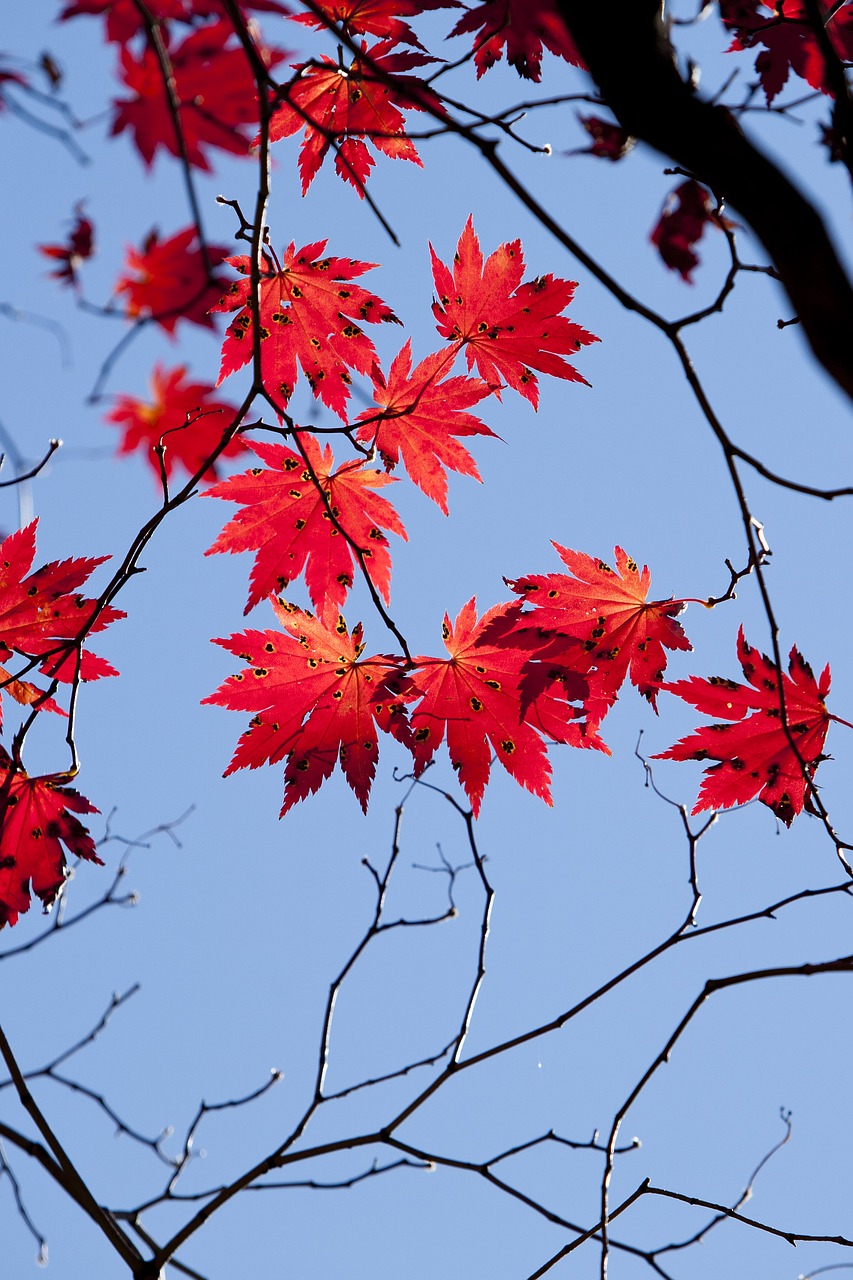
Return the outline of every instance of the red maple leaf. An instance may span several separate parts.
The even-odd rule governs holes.
[[[825,667],[818,681],[795,645],[790,652],[788,674],[781,677],[785,717],[797,751],[793,750],[783,724],[778,669],[773,660],[747,644],[741,627],[738,637],[738,655],[748,686],[719,676],[706,679],[695,677],[661,686],[708,715],[721,716],[731,723],[716,723],[704,726],[654,758],[682,760],[715,760],[706,770],[694,812],[743,804],[757,796],[789,827],[795,815],[810,805],[813,773],[821,761],[829,722],[835,718],[826,711],[825,700],[830,688],[830,666]]]
[[[386,383],[374,382],[374,398],[380,408],[368,410],[359,415],[358,440],[373,442],[389,470],[395,468],[401,457],[411,479],[447,514],[447,477],[444,467],[481,480],[474,458],[454,437],[478,435],[494,436],[494,432],[466,410],[491,393],[491,388],[481,380],[463,376],[443,378],[454,358],[452,352],[443,351],[429,355],[411,371],[411,344],[409,340],[392,363]]]
[[[408,745],[410,734],[404,703],[412,697],[409,679],[402,670],[403,659],[381,654],[362,660],[361,624],[350,634],[341,616],[333,627],[289,604],[272,603],[284,631],[251,631],[214,641],[251,665],[231,678],[203,702],[256,713],[242,737],[224,776],[244,767],[254,768],[286,758],[283,815],[298,801],[317,790],[339,761],[346,779],[365,811],[378,757],[378,727]]]
[[[503,57],[505,47],[508,63],[515,68],[520,76],[538,82],[541,77],[541,65],[544,48],[580,68],[584,64],[560,14],[555,0],[539,0],[535,5],[526,0],[486,0],[468,11],[454,26],[450,37],[477,31],[474,60],[478,79]]]
[[[591,138],[591,145],[578,151],[569,151],[566,155],[588,154],[614,162],[623,159],[633,147],[636,140],[624,129],[619,125],[602,119],[594,115],[578,116],[578,120]]]
[[[179,463],[190,476],[195,475],[217,447],[224,431],[232,424],[236,411],[232,405],[214,397],[215,388],[207,383],[187,381],[184,365],[169,370],[158,364],[151,375],[151,402],[127,395],[116,396],[116,404],[105,420],[122,428],[124,433],[117,452],[125,455],[139,449],[160,481],[160,462],[154,448],[162,443],[165,449],[163,460],[168,477]],[[233,437],[219,456],[234,456],[246,451],[241,437]],[[217,463],[213,462],[204,473],[204,480],[217,478]]]
[[[691,646],[675,617],[684,607],[684,601],[671,599],[647,602],[651,574],[646,566],[642,569],[619,547],[615,548],[616,573],[605,561],[552,544],[572,574],[527,575],[507,584],[532,607],[532,612],[521,614],[515,628],[520,632],[534,627],[540,636],[539,668],[528,670],[534,692],[574,670],[585,676],[591,687],[586,709],[592,722],[599,722],[614,703],[626,676],[657,711],[656,699],[667,663],[666,650],[691,650]]]
[[[82,262],[92,256],[94,245],[94,229],[90,220],[83,215],[79,205],[75,215],[75,221],[65,243],[38,245],[40,253],[60,264],[48,274],[52,277],[68,284],[75,288],[79,287],[77,272]]]
[[[247,155],[258,120],[258,104],[254,76],[231,23],[223,21],[196,28],[177,47],[170,47],[168,31],[162,32],[172,71],[188,164],[208,172],[211,167],[205,149],[215,147],[233,154]],[[121,48],[121,80],[132,96],[114,100],[113,136],[128,128],[146,167],[151,165],[157,151],[162,148],[178,157],[181,153],[160,67],[154,48],[147,44],[137,59],[128,47]],[[266,66],[273,67],[284,58],[284,51],[261,49]]]
[[[260,283],[259,301],[262,377],[267,391],[285,407],[293,392],[300,364],[315,396],[345,420],[351,382],[350,368],[381,379],[375,348],[356,321],[401,323],[383,301],[352,281],[377,264],[333,257],[319,258],[328,243],[324,240],[296,249],[293,241],[287,248],[280,271],[267,259]],[[213,311],[240,311],[228,328],[223,348],[219,381],[253,360],[253,323],[249,299],[251,290],[249,258],[237,257],[227,259],[245,278],[232,283]]]
[[[592,726],[583,725],[584,707],[573,707],[545,693],[524,706],[521,687],[522,669],[530,651],[521,640],[512,646],[494,642],[488,637],[517,615],[518,605],[496,605],[478,620],[474,597],[461,610],[454,624],[446,614],[441,632],[450,658],[417,657],[413,680],[422,698],[411,717],[417,773],[425,768],[446,735],[452,764],[477,816],[490,774],[492,753],[519,784],[551,804],[549,783],[551,771],[542,734],[564,743],[607,750]],[[581,681],[570,697],[584,696],[586,685]]]
[[[758,0],[721,0],[720,13],[725,26],[735,34],[729,51],[764,46],[756,59],[755,68],[759,74],[769,106],[786,84],[791,72],[806,80],[811,87],[833,96],[824,57],[810,23],[808,9],[803,0],[774,0],[773,4],[762,3]],[[853,9],[848,5],[840,5],[826,24],[826,31],[840,59],[846,62],[853,60]],[[825,13],[829,7],[824,3],[822,7]]]
[[[109,606],[101,610],[94,622],[89,622],[96,602],[77,591],[95,568],[110,557],[71,559],[51,562],[30,573],[35,554],[37,519],[0,542],[0,663],[8,662],[14,654],[29,658],[46,655],[39,663],[40,671],[65,683],[73,680],[77,671],[76,649],[61,642],[76,639],[84,628],[87,634],[97,633],[126,614]],[[43,691],[26,681],[15,679],[0,665],[0,678],[6,691],[19,702],[29,704],[44,697]],[[118,674],[104,659],[83,650],[79,673],[84,681]],[[41,704],[51,710],[60,710],[52,700]]]
[[[13,926],[29,908],[31,890],[48,910],[66,881],[66,867],[63,843],[72,856],[103,865],[91,835],[74,814],[100,812],[67,784],[74,775],[58,774],[30,777],[14,764],[4,749],[0,746],[0,928],[7,924]]]
[[[312,63],[295,66],[297,77],[287,90],[287,99],[277,109],[269,125],[271,143],[305,130],[298,160],[304,196],[334,141],[336,172],[364,198],[364,184],[375,162],[366,147],[365,138],[379,151],[392,158],[408,160],[422,167],[416,148],[406,134],[403,110],[423,110],[428,106],[444,115],[444,110],[437,96],[420,78],[397,74],[434,60],[430,56],[409,51],[393,52],[393,41],[387,41],[369,48],[363,43],[361,58],[355,58],[347,68],[324,56],[320,65]]]
[[[60,12],[59,21],[79,16],[103,16],[105,20],[105,36],[108,41],[125,44],[146,26],[135,0],[73,0]],[[153,20],[192,22],[197,19],[226,16],[222,0],[146,0],[146,6]],[[276,0],[238,0],[238,6],[243,12],[260,11],[287,14],[287,8]]]
[[[535,409],[538,404],[538,382],[533,369],[567,381],[587,382],[564,357],[599,339],[560,314],[570,304],[577,284],[548,275],[523,283],[524,259],[520,240],[500,245],[485,262],[470,216],[456,248],[452,274],[430,246],[434,280],[439,300],[432,305],[439,333],[450,341],[464,346],[469,370],[476,364],[479,373],[499,396],[502,379],[531,402]]]
[[[366,469],[362,460],[346,462],[334,472],[331,446],[322,450],[313,437],[301,431],[298,438],[307,458],[283,445],[255,442],[250,447],[269,469],[256,468],[213,487],[206,495],[244,504],[206,553],[256,551],[245,614],[264,597],[280,593],[304,571],[312,602],[325,618],[331,610],[336,616],[347,596],[358,562],[354,549],[339,530],[344,529],[362,552],[374,584],[388,602],[390,587],[391,560],[383,527],[407,539],[404,527],[392,504],[374,491],[394,481],[376,470]],[[312,478],[312,470],[322,494]]]
[[[207,327],[214,327],[208,312],[218,300],[226,283],[224,276],[212,274],[213,268],[227,259],[228,250],[222,246],[208,246],[206,260],[198,241],[197,229],[191,225],[166,240],[160,240],[158,229],[152,229],[139,250],[130,247],[126,249],[124,274],[119,276],[115,288],[117,293],[126,295],[128,317],[153,320],[171,335],[180,319]]]
[[[438,8],[459,7],[458,0],[315,0],[313,11],[291,15],[291,20],[318,30],[324,30],[333,24],[351,35],[371,35],[381,40],[408,44],[419,48],[423,46],[409,25],[400,19]]]
[[[688,179],[667,195],[659,220],[649,238],[658,250],[663,261],[670,268],[678,271],[685,282],[692,283],[692,272],[700,261],[694,247],[701,238],[707,225],[721,226],[722,220],[716,209],[716,203],[708,191],[693,179]]]

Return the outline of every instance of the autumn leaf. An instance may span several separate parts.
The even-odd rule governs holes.
[[[332,610],[336,616],[345,600],[358,567],[357,555],[341,532],[343,528],[362,553],[372,581],[387,602],[390,590],[391,560],[383,527],[406,539],[405,528],[391,503],[374,491],[395,482],[376,470],[366,468],[362,460],[346,462],[334,472],[331,446],[322,450],[312,436],[301,431],[298,438],[307,458],[283,445],[254,442],[250,447],[269,469],[257,467],[211,488],[205,495],[243,504],[243,508],[229,522],[206,553],[256,551],[245,614],[267,595],[280,593],[304,572],[313,604],[324,617]]]
[[[198,241],[197,228],[190,226],[165,240],[160,240],[157,229],[151,230],[140,249],[126,248],[124,273],[117,279],[115,291],[126,296],[128,317],[155,320],[168,334],[173,335],[178,321],[183,320],[209,328],[214,327],[208,311],[219,299],[226,280],[225,276],[213,274],[213,269],[227,259],[228,250],[222,246],[208,246],[206,260]]]
[[[522,597],[530,611],[521,615],[515,627],[519,631],[537,629],[540,639],[539,661],[545,660],[544,673],[549,665],[564,676],[566,671],[577,670],[590,681],[590,695],[586,705],[590,719],[599,723],[615,701],[626,677],[657,711],[656,697],[667,663],[666,650],[688,650],[692,649],[676,617],[684,608],[683,601],[670,599],[649,602],[650,572],[645,565],[643,569],[619,547],[614,548],[616,572],[604,561],[552,543],[571,574],[526,575],[507,584]]]
[[[68,559],[51,562],[30,573],[35,556],[37,520],[0,542],[0,663],[7,663],[14,654],[28,658],[40,656],[40,670],[52,679],[68,682],[74,679],[77,669],[76,648],[63,645],[63,641],[75,640],[85,625],[88,635],[98,632],[126,614],[109,606],[102,608],[94,622],[89,622],[96,602],[77,591],[95,568],[110,557]],[[6,691],[19,702],[29,704],[43,697],[43,692],[29,682],[15,679],[0,665],[0,678]],[[114,668],[103,659],[83,650],[79,677],[88,680],[117,674]],[[60,709],[51,701],[45,709]]]
[[[538,382],[533,369],[560,379],[587,382],[564,357],[599,339],[560,314],[571,302],[577,284],[548,275],[523,283],[524,259],[519,239],[499,246],[485,262],[470,216],[456,248],[452,272],[441,262],[430,245],[434,280],[439,300],[432,305],[439,333],[447,340],[464,346],[469,371],[476,363],[479,374],[499,394],[502,380],[530,401],[535,409],[538,404]]]
[[[716,209],[715,202],[709,191],[690,178],[674,189],[667,197],[658,222],[650,235],[650,239],[657,249],[665,265],[679,273],[685,282],[692,283],[692,272],[700,261],[694,247],[701,238],[707,225],[721,226],[722,220]]]
[[[59,21],[79,16],[103,16],[105,23],[105,38],[110,42],[126,44],[145,28],[145,22],[135,0],[75,0],[65,5],[59,16]],[[190,22],[199,19],[225,16],[224,0],[146,0],[146,6],[153,20]],[[275,0],[238,0],[238,8],[245,13],[253,11],[286,14],[287,8]]]
[[[236,40],[233,25],[223,20],[194,29],[179,45],[172,47],[167,30],[161,29],[172,70],[187,163],[204,171],[211,170],[207,150],[215,147],[235,155],[248,155],[252,134],[257,128],[259,114],[255,80],[245,52]],[[121,79],[130,96],[114,100],[112,135],[128,130],[147,168],[161,148],[179,158],[181,153],[156,51],[147,43],[138,57],[126,46],[121,49]],[[272,68],[284,58],[284,51],[260,49],[267,67]]]
[[[496,605],[478,620],[474,597],[462,609],[453,624],[446,614],[441,632],[450,658],[416,657],[413,681],[422,698],[411,715],[416,771],[422,772],[446,736],[451,762],[477,816],[491,769],[492,753],[519,784],[551,805],[550,784],[551,770],[542,733],[560,742],[607,750],[592,727],[588,735],[582,722],[585,708],[560,701],[547,693],[523,706],[520,684],[523,667],[530,651],[521,638],[516,645],[503,645],[487,638],[497,625],[517,615],[518,605]],[[580,681],[572,696],[586,693],[586,684]]]
[[[389,470],[395,468],[401,457],[411,480],[448,515],[446,468],[481,480],[474,458],[455,437],[495,434],[479,419],[466,411],[491,393],[490,386],[478,379],[461,376],[444,378],[453,360],[452,352],[442,351],[428,356],[411,371],[411,344],[409,340],[392,363],[386,383],[374,381],[374,395],[378,408],[365,411],[359,417],[358,440],[374,444]]]
[[[287,98],[276,111],[269,125],[271,143],[305,130],[298,158],[304,196],[334,141],[336,173],[364,198],[364,185],[374,164],[364,139],[389,158],[408,160],[423,167],[413,142],[406,136],[404,110],[423,110],[428,106],[444,115],[444,109],[435,93],[419,78],[398,74],[436,59],[410,51],[394,52],[394,41],[386,41],[369,48],[363,42],[361,55],[345,67],[325,56],[320,62],[294,66],[297,77],[287,91]]]
[[[229,679],[203,702],[255,713],[247,731],[242,735],[225,776],[245,767],[252,768],[286,759],[283,815],[298,801],[317,791],[338,763],[365,812],[378,757],[377,728],[408,744],[410,735],[404,703],[412,698],[410,682],[403,670],[403,659],[382,654],[363,660],[360,623],[350,635],[343,617],[332,626],[293,606],[280,602],[272,604],[283,631],[250,631],[215,642],[251,665]]]
[[[402,18],[418,15],[424,11],[448,7],[461,7],[456,0],[315,0],[311,11],[290,15],[291,20],[321,31],[334,24],[350,35],[369,35],[392,42],[404,43],[420,48],[424,48],[412,29]]]
[[[793,749],[783,722],[778,668],[770,658],[748,645],[740,628],[738,638],[738,656],[747,685],[721,677],[692,678],[661,686],[707,715],[722,716],[725,721],[704,726],[654,758],[681,760],[716,760],[706,769],[694,813],[709,809],[729,808],[757,797],[788,826],[803,808],[809,808],[814,771],[823,759],[823,749],[831,716],[824,704],[830,687],[830,668],[826,666],[817,682],[811,668],[795,646],[790,651],[788,673],[781,680],[785,719],[797,750]]]
[[[614,162],[623,159],[633,147],[636,140],[621,126],[592,115],[578,117],[578,121],[586,131],[592,141],[589,147],[564,153],[568,155],[581,154],[588,154]]]
[[[48,909],[54,902],[66,879],[65,847],[72,856],[103,865],[89,831],[74,815],[99,812],[83,796],[67,785],[73,775],[59,774],[30,777],[14,764],[0,745],[0,927],[16,924],[18,917],[29,909],[31,890]]]
[[[488,0],[474,6],[457,22],[450,35],[455,36],[476,32],[474,60],[478,79],[506,54],[509,65],[513,66],[521,77],[538,82],[541,77],[541,63],[545,48],[574,65],[584,67],[583,62],[560,14],[555,0],[538,0],[535,5],[526,0]]]
[[[66,242],[61,244],[43,244],[38,246],[39,251],[45,256],[59,264],[48,275],[75,288],[79,287],[77,272],[83,261],[91,257],[94,249],[94,229],[90,220],[83,215],[79,205],[75,214],[75,220]]]
[[[389,307],[377,297],[352,281],[377,264],[332,257],[319,258],[328,241],[322,240],[297,249],[291,241],[278,271],[267,258],[259,287],[260,342],[263,383],[269,393],[285,408],[293,392],[301,365],[314,395],[345,420],[352,378],[349,369],[381,379],[375,348],[358,323],[400,322]],[[253,319],[249,302],[251,290],[249,258],[235,257],[227,260],[244,278],[232,283],[213,311],[239,311],[228,328],[223,348],[219,381],[253,360]]]
[[[773,5],[756,0],[721,0],[720,13],[723,23],[735,35],[729,51],[761,47],[755,65],[769,106],[785,86],[792,72],[803,79],[814,89],[833,95],[824,57],[810,22],[806,0],[774,0]],[[840,60],[849,63],[853,58],[853,7],[843,4],[834,7],[835,11],[825,25],[828,36]],[[825,15],[830,7],[823,2],[820,6]]]
[[[162,443],[164,450],[163,460],[167,477],[179,465],[191,476],[196,474],[219,444],[224,430],[232,424],[236,411],[232,405],[215,397],[215,388],[207,383],[187,381],[187,369],[183,365],[169,370],[158,364],[152,373],[150,403],[125,394],[116,398],[116,404],[105,420],[124,429],[117,453],[125,455],[140,450],[160,482],[160,461],[154,449]],[[233,437],[219,456],[231,457],[246,451],[241,437]],[[204,473],[204,480],[216,480],[218,469],[215,461]]]

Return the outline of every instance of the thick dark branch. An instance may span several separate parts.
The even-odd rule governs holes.
[[[853,291],[821,219],[814,207],[773,163],[748,140],[728,110],[697,97],[679,71],[664,25],[660,0],[612,0],[608,5],[584,3],[580,0],[559,0],[559,7],[601,93],[624,129],[694,173],[747,220],[770,256],[817,359],[841,388],[853,398],[853,364],[849,336],[853,329]]]

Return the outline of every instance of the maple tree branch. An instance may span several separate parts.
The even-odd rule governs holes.
[[[213,266],[205,236],[199,201],[181,120],[181,105],[177,93],[174,71],[168,51],[163,40],[160,20],[156,19],[144,0],[132,0],[144,25],[147,41],[155,56],[161,76],[169,114],[172,122],[188,202],[197,233],[205,271],[209,281],[213,283]]]
[[[853,973],[853,954],[829,961],[786,966],[777,966],[738,973],[727,977],[708,979],[662,1048],[616,1112],[611,1129],[601,1186],[602,1251],[601,1260],[601,1280],[607,1280],[608,1243],[607,1232],[609,1193],[613,1174],[615,1149],[621,1127],[629,1111],[660,1067],[668,1062],[674,1048],[696,1015],[711,996],[727,989],[773,978],[802,976],[807,977],[831,973]],[[710,1202],[703,1202],[705,1207],[732,1217],[741,1218],[736,1212]],[[834,1237],[833,1242],[853,1245],[843,1237]],[[758,1225],[747,1219],[741,1219],[749,1225]]]
[[[25,1225],[35,1241],[38,1248],[36,1259],[38,1265],[43,1266],[47,1264],[48,1256],[47,1240],[37,1228],[26,1206],[20,1184],[8,1160],[0,1141],[0,1183],[5,1175],[10,1184],[18,1215]]]
[[[660,0],[613,0],[608,6],[592,5],[576,0],[558,0],[558,7],[607,105],[625,130],[684,166],[726,199],[745,218],[767,250],[817,359],[839,386],[853,398],[853,365],[848,337],[853,330],[853,290],[817,211],[783,173],[745,137],[731,113],[698,97],[680,74],[662,19]]]
[[[128,1267],[135,1271],[142,1259],[140,1252],[108,1212],[99,1205],[33,1098],[4,1031],[0,1025],[0,1051],[22,1106],[32,1120],[51,1152],[61,1175],[61,1184],[66,1192],[92,1220]]]
[[[49,441],[47,452],[29,471],[17,474],[14,478],[0,482],[0,489],[18,485],[36,477],[44,468],[63,443],[61,439],[53,438]],[[5,461],[5,454],[1,454],[0,459],[0,469]]]
[[[812,1242],[833,1243],[853,1249],[853,1240],[842,1235],[814,1234],[793,1231],[776,1227],[741,1214],[735,1210],[711,1201],[647,1184],[644,1189],[644,1194],[659,1196],[675,1200],[698,1207],[703,1207],[713,1211],[723,1219],[729,1219],[781,1238],[793,1246],[800,1242]]]

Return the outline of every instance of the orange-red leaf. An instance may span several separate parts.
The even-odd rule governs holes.
[[[79,593],[78,589],[97,566],[110,557],[71,559],[51,562],[30,573],[35,554],[37,520],[0,542],[0,663],[6,663],[15,654],[30,657],[48,654],[76,636],[85,628],[88,634],[100,631],[115,620],[124,617],[124,613],[109,606],[101,610],[94,623],[90,623],[96,601]],[[76,670],[76,650],[67,649],[43,658],[39,665],[43,673],[64,682],[73,680]],[[110,663],[83,650],[80,676],[86,680],[117,674]],[[19,702],[32,703],[42,692],[27,682],[13,681],[4,687]],[[53,702],[44,704],[48,709],[58,710]]]
[[[535,408],[538,404],[538,382],[533,369],[563,380],[587,382],[564,357],[599,339],[560,314],[570,304],[577,284],[548,275],[523,283],[524,259],[520,240],[500,245],[485,262],[470,216],[457,245],[452,272],[440,261],[431,245],[433,273],[438,299],[433,306],[439,333],[451,342],[464,345],[469,371],[476,362],[478,372],[499,396],[502,380],[529,400]]]
[[[152,400],[148,402],[126,395],[116,397],[116,404],[105,420],[122,428],[124,433],[118,449],[120,455],[140,450],[159,479],[161,467],[154,447],[163,444],[165,473],[170,476],[177,464],[193,476],[208,459],[221,440],[223,432],[233,422],[236,411],[232,405],[215,397],[211,384],[187,381],[185,367],[181,366],[169,370],[158,364],[151,375]],[[245,445],[239,436],[230,440],[220,456],[235,456],[245,451]],[[213,462],[205,472],[204,479],[213,480],[217,475],[217,463]]]
[[[568,669],[575,669],[586,675],[592,692],[586,707],[592,721],[600,721],[614,703],[626,676],[657,711],[656,698],[667,662],[666,650],[689,650],[691,646],[675,617],[685,607],[682,601],[670,599],[647,602],[651,574],[645,565],[643,569],[619,547],[615,548],[616,572],[602,560],[552,544],[572,574],[528,575],[508,583],[533,610],[521,617],[518,628],[538,628],[544,653],[559,667],[561,656]]]
[[[489,777],[492,753],[519,784],[551,804],[550,787],[551,768],[542,734],[564,743],[607,750],[592,726],[582,725],[583,709],[547,695],[523,705],[521,686],[522,669],[530,651],[521,637],[514,645],[504,645],[488,638],[507,624],[511,626],[519,606],[496,605],[478,620],[474,597],[462,609],[453,624],[445,614],[442,632],[449,659],[418,656],[413,678],[421,699],[411,718],[417,771],[425,768],[446,735],[450,758],[477,816]],[[570,695],[586,693],[585,683]]]
[[[365,411],[359,417],[358,439],[375,444],[388,469],[394,469],[401,457],[411,479],[447,514],[447,477],[444,467],[481,480],[475,461],[455,437],[494,434],[483,422],[466,410],[491,393],[490,387],[479,379],[462,376],[444,378],[454,357],[446,351],[430,354],[411,371],[411,344],[409,340],[392,363],[386,383],[374,381],[374,397],[379,408]]]
[[[182,319],[207,327],[214,327],[209,312],[219,298],[227,279],[221,275],[209,276],[195,226],[191,226],[162,241],[156,228],[150,232],[139,251],[129,246],[126,251],[125,269],[116,282],[116,292],[126,296],[128,317],[154,320],[171,336],[178,321]],[[227,249],[222,246],[207,246],[207,261],[211,269],[226,259]]]
[[[336,173],[363,197],[365,183],[375,162],[365,141],[390,158],[408,160],[422,167],[417,150],[405,132],[404,111],[429,108],[444,114],[439,98],[420,78],[398,74],[434,60],[430,56],[409,51],[393,52],[394,41],[385,41],[370,48],[362,44],[362,55],[345,67],[325,56],[318,62],[294,66],[297,76],[270,122],[271,143],[305,130],[298,160],[304,195],[334,141]]]
[[[333,257],[319,258],[326,245],[325,239],[296,249],[291,241],[279,272],[267,261],[260,283],[259,302],[262,376],[267,391],[284,407],[290,399],[301,367],[315,396],[345,420],[352,378],[349,369],[381,379],[375,348],[357,321],[401,323],[383,301],[352,281],[377,264]],[[227,259],[244,277],[231,284],[214,311],[240,311],[226,332],[219,381],[252,360],[254,327],[250,305],[249,258],[239,257]]]
[[[790,651],[788,672],[781,680],[786,722],[798,751],[794,752],[783,724],[778,667],[771,659],[746,643],[741,627],[738,638],[738,655],[747,685],[721,677],[705,679],[695,677],[661,686],[706,714],[724,717],[727,723],[719,722],[704,726],[656,757],[661,759],[717,761],[706,769],[694,812],[743,804],[757,796],[789,827],[795,815],[809,805],[812,788],[803,771],[805,764],[810,780],[822,759],[830,717],[824,703],[830,687],[830,668],[826,665],[818,681],[795,645]]]
[[[404,703],[412,698],[410,683],[403,670],[403,659],[382,654],[362,660],[361,625],[350,634],[341,616],[333,627],[293,606],[280,602],[272,605],[284,631],[251,631],[214,641],[251,665],[229,679],[203,702],[255,713],[247,731],[242,735],[226,774],[286,758],[283,815],[298,801],[316,791],[338,763],[365,812],[378,757],[378,728],[407,744],[410,733]]]
[[[360,549],[374,584],[388,602],[390,590],[391,560],[383,527],[406,539],[405,528],[391,503],[374,491],[395,481],[375,470],[366,468],[362,460],[349,461],[334,471],[331,446],[322,450],[311,435],[301,431],[298,438],[307,458],[283,445],[256,442],[250,447],[269,469],[255,468],[215,486],[204,495],[241,503],[243,507],[225,527],[207,553],[251,550],[257,552],[251,578],[246,613],[263,598],[282,591],[304,571],[309,592],[316,608],[325,616],[331,608],[336,615],[345,600],[358,567],[357,557],[341,530],[345,531]]]
[[[478,79],[506,54],[508,63],[515,68],[520,76],[538,82],[541,77],[541,62],[545,48],[574,65],[583,67],[583,62],[560,14],[555,0],[539,0],[534,4],[527,0],[486,0],[474,6],[459,20],[450,34],[454,36],[476,31],[474,58]]]
[[[99,812],[82,795],[66,785],[71,775],[59,774],[31,777],[15,766],[4,749],[0,746],[0,928],[7,924],[12,926],[29,907],[31,890],[48,909],[64,884],[66,873],[64,846],[73,856],[102,865],[91,835],[74,814]]]

